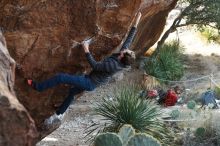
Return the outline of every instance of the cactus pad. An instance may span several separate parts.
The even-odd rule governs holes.
[[[173,110],[172,109],[172,113],[171,111],[170,116],[174,119],[176,119],[180,117],[180,111],[177,109]]]
[[[197,137],[204,137],[205,133],[206,130],[204,129],[206,128],[200,127],[196,129],[195,134]]]
[[[128,141],[129,138],[135,134],[135,132],[134,128],[130,125],[125,125],[120,129],[119,133],[118,133],[122,140],[123,141],[123,145],[125,145]]]
[[[94,146],[122,146],[122,141],[121,139],[117,134],[113,133],[103,133],[105,134],[101,134],[96,137],[94,144]]]
[[[152,137],[152,136],[145,134],[135,134],[135,136],[131,137],[129,141],[127,146],[161,146],[160,142]]]

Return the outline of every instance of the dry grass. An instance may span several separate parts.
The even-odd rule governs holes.
[[[178,108],[179,112],[180,110],[180,116],[176,119],[174,119],[178,121],[171,124],[175,125],[174,129],[176,128],[179,134],[180,139],[179,140],[181,139],[182,143],[181,145],[186,146],[207,146],[207,145],[211,146],[220,145],[220,121],[219,123],[220,115],[220,110],[206,109],[207,110],[198,109],[198,108],[194,110],[187,109],[186,107]],[[196,136],[195,131],[200,127],[204,128],[205,132],[203,136],[201,137]]]

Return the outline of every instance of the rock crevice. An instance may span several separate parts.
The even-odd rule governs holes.
[[[0,144],[1,146],[18,145],[22,146],[23,145],[31,146],[35,144],[36,142],[36,138],[38,137],[38,133],[36,128],[35,123],[27,111],[23,106],[16,98],[14,90],[13,91],[14,86],[15,64],[15,62],[11,57],[6,47],[6,42],[0,31],[0,120],[1,118],[0,125]]]

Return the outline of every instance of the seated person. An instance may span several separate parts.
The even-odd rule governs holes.
[[[166,91],[168,92],[162,91],[164,90],[159,90],[158,92],[159,100],[158,98],[158,103],[165,106],[166,107],[170,106],[174,106],[176,104],[179,97],[179,95],[181,92],[180,88],[179,86],[175,86],[174,89],[170,89]]]

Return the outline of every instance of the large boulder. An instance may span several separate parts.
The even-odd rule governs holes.
[[[93,37],[94,41],[91,45],[90,49],[95,58],[99,60],[113,52],[118,50],[125,38],[133,22],[138,11],[141,11],[143,16],[138,27],[138,31],[131,49],[135,50],[137,54],[144,52],[145,48],[148,48],[156,42],[162,32],[166,22],[166,18],[169,12],[176,4],[177,0],[0,0],[0,26],[4,32],[8,44],[8,48],[10,53],[17,63],[16,72],[15,88],[18,99],[24,106],[33,118],[36,123],[38,130],[41,131],[42,127],[41,125],[42,121],[53,113],[59,104],[64,100],[68,88],[62,86],[40,93],[32,90],[25,84],[25,79],[32,78],[35,80],[43,80],[59,72],[64,72],[73,74],[78,73],[89,72],[89,65],[87,62],[82,49],[78,43],[88,38]]]
[[[15,65],[15,61],[11,58],[6,47],[6,42],[0,31],[0,120],[0,145],[3,146],[30,146],[36,143],[36,139],[38,136],[37,130],[34,122],[27,111],[23,106],[23,105],[19,103],[18,99],[15,96],[13,88],[14,84]]]

